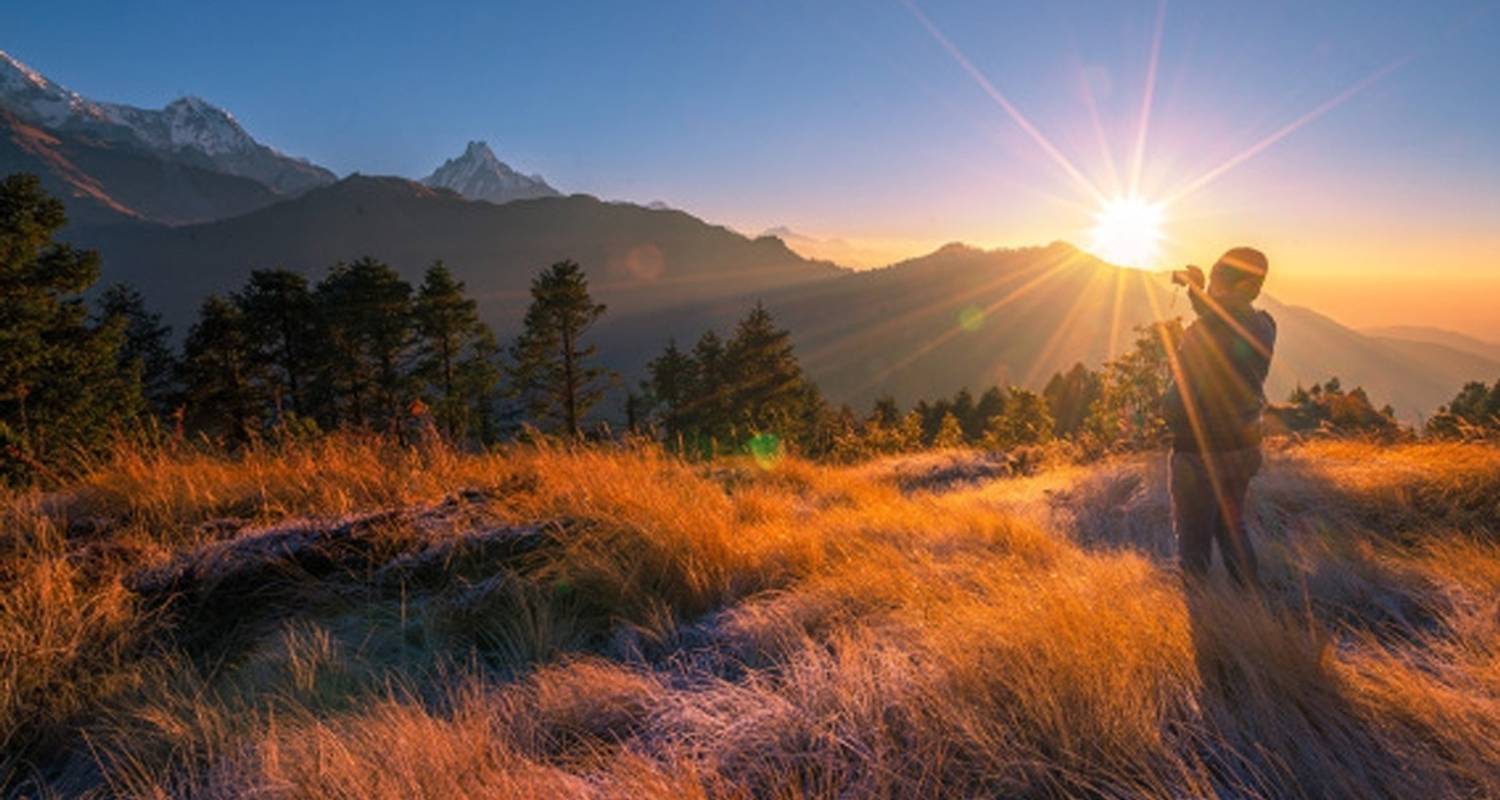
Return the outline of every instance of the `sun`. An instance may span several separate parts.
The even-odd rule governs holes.
[[[1154,267],[1159,254],[1159,244],[1161,240],[1162,207],[1134,196],[1109,200],[1095,214],[1095,225],[1091,232],[1091,252],[1110,263],[1144,269]]]

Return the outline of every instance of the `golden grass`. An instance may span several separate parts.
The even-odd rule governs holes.
[[[526,447],[482,456],[340,437],[226,458],[212,453],[123,450],[60,493],[4,497],[0,655],[0,780],[25,793],[311,797],[815,797],[830,796],[1377,797],[1500,796],[1500,514],[1500,449],[1480,445],[1312,443],[1274,451],[1254,492],[1250,518],[1266,554],[1267,596],[1250,599],[1217,584],[1187,592],[1171,569],[1160,459],[1124,459],[1090,467],[1058,466],[1030,478],[908,489],[912,463],[825,467],[789,459],[766,471],[747,461],[691,466],[649,447],[587,448]],[[247,607],[244,646],[203,652],[184,648],[171,613],[150,609],[125,586],[131,572],[189,554],[236,528],[204,524],[226,517],[261,525],[454,500],[511,525],[543,525],[552,543],[518,561],[463,565],[444,585],[377,591],[368,572],[328,575],[318,601],[291,607]]]

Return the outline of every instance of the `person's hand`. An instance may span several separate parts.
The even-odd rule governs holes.
[[[1202,269],[1195,265],[1188,265],[1182,270],[1174,271],[1172,275],[1173,284],[1188,286],[1202,290],[1206,283],[1205,275]]]

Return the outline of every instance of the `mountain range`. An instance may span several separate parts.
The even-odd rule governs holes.
[[[779,235],[748,237],[671,208],[562,195],[538,175],[521,175],[478,140],[421,180],[355,174],[340,180],[325,168],[283,154],[253,139],[226,110],[189,97],[156,111],[88,100],[0,52],[0,173],[35,172],[69,207],[68,240],[102,251],[105,280],[134,283],[181,333],[206,295],[236,289],[254,268],[284,266],[316,277],[336,262],[368,255],[385,260],[414,282],[433,260],[444,260],[479,301],[482,314],[502,335],[514,332],[528,299],[529,280],[541,267],[564,258],[580,262],[590,275],[593,292],[610,307],[598,335],[602,359],[634,379],[671,336],[687,345],[709,327],[725,331],[753,303],[761,300],[792,333],[807,369],[833,401],[861,404],[888,393],[903,403],[1000,383],[1040,387],[1052,373],[1080,361],[1093,367],[1130,347],[1138,327],[1161,316],[1187,315],[1187,305],[1159,275],[1109,265],[1065,243],[1009,250],[982,250],[957,244],[885,267],[857,272],[797,254]],[[1313,311],[1264,299],[1280,326],[1279,348],[1267,389],[1273,398],[1334,375],[1365,387],[1377,403],[1389,402],[1409,421],[1430,413],[1467,381],[1500,377],[1500,351],[1443,331],[1397,329],[1357,332]]]
[[[253,139],[228,112],[196,97],[183,97],[158,110],[92,100],[59,85],[0,50],[0,166],[9,172],[28,167],[42,175],[51,189],[67,200],[76,217],[105,219],[117,217],[181,223],[236,213],[334,181],[335,176],[328,170],[279,152]]]
[[[1443,329],[1427,326],[1398,325],[1364,329],[1362,333],[1390,342],[1418,342],[1437,345],[1491,362],[1500,362],[1500,343],[1487,341]]]
[[[1110,265],[1064,242],[1043,247],[985,250],[957,244],[884,268],[852,272],[796,290],[766,292],[760,296],[794,335],[805,366],[830,397],[859,405],[888,393],[903,405],[967,388],[1012,384],[1040,389],[1053,373],[1080,362],[1093,367],[1127,350],[1151,320],[1191,315],[1188,302],[1163,274]],[[1267,385],[1267,396],[1280,402],[1295,388],[1338,376],[1345,385],[1362,385],[1377,404],[1389,402],[1404,420],[1418,422],[1452,397],[1465,381],[1500,378],[1500,360],[1458,350],[1439,342],[1363,335],[1317,312],[1264,296],[1259,302],[1278,322],[1278,343]],[[611,346],[638,359],[660,347],[668,334],[686,342],[708,326],[723,330],[732,324],[732,310],[721,305],[679,309],[647,320],[614,320],[607,338]]]
[[[205,295],[238,287],[253,268],[280,266],[317,276],[335,263],[368,255],[385,260],[414,282],[434,260],[444,260],[478,301],[485,318],[502,331],[511,331],[525,309],[531,277],[550,263],[569,258],[587,266],[594,290],[619,315],[701,304],[811,283],[845,272],[840,267],[804,260],[775,238],[750,239],[682,212],[604,201],[585,195],[546,197],[500,204],[471,201],[454,192],[399,178],[355,175],[295,198],[230,219],[185,226],[149,225],[72,225],[68,238],[105,254],[105,279],[134,283],[178,326],[188,321]]]
[[[29,172],[40,175],[49,191],[65,200],[72,219],[94,223],[144,221],[175,225],[210,221],[246,213],[336,181],[334,173],[305,159],[291,157],[255,140],[228,111],[196,97],[182,97],[157,110],[93,100],[58,84],[5,52],[0,50],[0,173]],[[560,194],[539,175],[523,175],[498,159],[485,142],[475,140],[459,157],[447,161],[422,181],[429,186],[452,189],[470,199],[498,203]]]

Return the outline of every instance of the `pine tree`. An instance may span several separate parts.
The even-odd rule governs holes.
[[[997,449],[1008,449],[1020,446],[1041,444],[1052,439],[1055,424],[1047,403],[1041,396],[1028,390],[1013,387],[1009,389],[1003,412],[992,417],[988,423],[985,439],[986,446]]]
[[[975,441],[983,435],[985,420],[978,416],[974,399],[968,388],[964,387],[955,394],[952,403],[952,412],[958,421],[962,430],[966,441]]]
[[[932,447],[938,449],[945,449],[962,447],[965,442],[963,430],[956,416],[950,411],[944,414],[939,424],[938,429],[931,443]]]
[[[859,460],[878,452],[882,439],[878,431],[878,418],[873,417],[862,425],[851,407],[845,404],[832,414],[830,423],[832,442],[829,454],[835,461],[847,462]]]
[[[417,335],[417,358],[414,373],[434,401],[435,417],[441,429],[451,438],[467,435],[471,412],[477,404],[475,393],[488,394],[498,379],[498,371],[487,359],[475,357],[484,342],[494,340],[488,328],[479,318],[476,302],[464,295],[464,284],[456,280],[442,262],[438,260],[427,271],[415,301],[414,312]]]
[[[991,386],[980,397],[975,406],[973,415],[977,422],[977,433],[970,439],[982,437],[987,428],[989,420],[1005,411],[1006,401],[1006,394],[997,386]]]
[[[0,182],[0,474],[11,480],[35,479],[36,469],[69,448],[98,449],[106,443],[107,433],[141,403],[133,387],[119,380],[117,353],[124,337],[122,324],[90,325],[81,293],[98,278],[99,256],[91,251],[81,251],[52,238],[67,223],[62,204],[44,193],[35,175],[13,175]]]
[[[924,400],[918,402],[914,409],[921,415],[924,441],[930,443],[935,439],[941,426],[943,418],[951,413],[952,405],[950,399],[941,397],[930,403]]]
[[[315,412],[309,394],[310,384],[318,368],[317,308],[306,278],[298,273],[279,268],[253,271],[244,288],[233,296],[247,329],[254,332],[251,343],[258,374],[270,383],[266,388],[278,412],[291,411],[303,416],[310,416]]]
[[[688,434],[692,421],[693,394],[697,365],[692,357],[678,348],[675,339],[670,339],[662,354],[647,364],[647,379],[644,385],[646,402],[655,409],[667,447],[675,450]]]
[[[648,413],[648,399],[646,394],[627,389],[624,405],[626,420],[626,431],[632,435],[638,435],[642,432]]]
[[[177,361],[170,342],[171,327],[163,323],[160,314],[149,311],[140,292],[128,284],[113,284],[99,296],[97,313],[100,325],[116,325],[120,327],[122,338],[117,357],[119,380],[122,386],[135,386],[148,410],[159,418],[169,415],[176,407],[181,397],[176,383]]]
[[[838,424],[837,413],[830,408],[815,385],[807,380],[802,383],[801,414],[793,440],[799,452],[814,459],[829,453],[833,449],[835,436]]]
[[[920,412],[913,410],[907,413],[901,420],[895,446],[896,452],[913,452],[921,449],[923,442],[922,418]]]
[[[237,304],[217,295],[211,295],[202,303],[197,320],[190,330],[184,344],[180,378],[184,387],[186,417],[193,428],[223,438],[232,444],[242,444],[254,438],[261,429],[263,412],[267,404],[263,389],[265,382],[244,315]]]
[[[869,418],[864,423],[864,433],[865,449],[872,454],[892,454],[919,451],[923,445],[922,417],[920,411],[914,409],[901,416],[893,400],[878,400]]]
[[[525,316],[523,331],[512,345],[512,392],[522,398],[532,419],[544,428],[555,429],[575,438],[582,436],[582,421],[589,411],[601,398],[609,372],[591,364],[597,348],[582,343],[589,329],[605,312],[605,305],[594,303],[588,292],[587,279],[579,265],[571,261],[561,261],[536,276],[531,285],[532,301]]]
[[[1055,421],[1055,433],[1059,436],[1074,436],[1080,431],[1092,405],[1098,398],[1102,390],[1102,376],[1097,372],[1089,369],[1079,362],[1066,372],[1056,372],[1046,385],[1043,392]]]
[[[467,424],[481,444],[490,445],[499,439],[499,431],[496,416],[496,397],[501,378],[499,366],[501,355],[500,347],[492,331],[482,323],[470,341],[467,353],[458,363],[457,374],[458,394],[468,406]]]
[[[723,341],[713,330],[704,331],[694,346],[691,358],[692,369],[689,374],[689,398],[683,429],[689,431],[695,448],[701,455],[712,456],[719,447],[731,441],[732,413],[730,402],[732,379]]]
[[[319,336],[324,349],[321,358],[320,393],[335,422],[343,421],[361,427],[395,427],[405,412],[405,403],[411,395],[406,369],[413,341],[411,288],[391,267],[374,259],[363,258],[352,263],[336,265],[318,285],[314,296],[319,308]]]
[[[858,451],[860,455],[868,455],[898,452],[899,416],[890,422],[891,416],[897,414],[893,400],[888,407],[881,405],[887,397],[877,401],[870,414],[861,424],[856,420],[853,426],[844,422],[839,433],[844,442],[841,447],[847,451]]]
[[[791,441],[811,434],[811,406],[821,404],[814,391],[810,391],[794,353],[789,331],[777,327],[763,304],[759,303],[740,321],[724,352],[729,380],[732,421],[740,436],[745,437],[766,433]]]
[[[902,417],[895,399],[891,395],[885,394],[876,399],[872,412],[872,419],[878,421],[880,425],[889,428],[895,428],[900,424]]]

